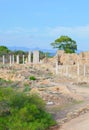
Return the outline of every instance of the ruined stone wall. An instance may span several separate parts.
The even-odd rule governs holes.
[[[89,64],[89,51],[85,52],[81,52],[80,54],[72,53],[73,54],[68,54],[63,51],[58,50],[57,54],[56,55],[56,56],[58,60],[58,64],[61,65],[73,65],[78,63],[81,64]]]
[[[74,53],[72,54],[67,54],[63,52],[61,53],[59,52],[61,51],[57,52],[56,56],[56,60],[55,64],[56,66],[55,73],[58,75],[62,76],[66,76],[78,80],[78,82],[89,82],[89,52],[82,52],[79,54]]]

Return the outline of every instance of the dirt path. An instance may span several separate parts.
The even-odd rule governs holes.
[[[55,114],[55,119],[58,120],[62,119],[66,117],[67,113],[74,112],[72,111],[78,110],[87,106],[88,103],[89,105],[89,87],[84,87],[80,86],[82,87],[75,85],[76,86],[72,85],[74,86],[70,85],[69,84],[69,89],[72,90],[72,88],[74,92],[75,90],[75,93],[81,96],[81,98],[82,96],[84,100],[79,102],[75,102],[66,106],[62,107],[62,109],[59,108],[59,110],[57,109],[58,110],[53,113],[55,113],[54,116]],[[66,85],[68,85],[67,83]]]
[[[58,130],[89,130],[89,112],[87,113],[86,113],[82,115],[81,115],[78,117],[69,121],[69,122],[63,124],[63,126]],[[86,86],[74,86],[76,87],[73,86],[75,90],[75,92],[79,94],[83,97],[85,98],[84,102],[80,103],[81,104],[76,104],[73,108],[72,110],[72,107],[69,108],[70,113],[74,108],[75,109],[78,110],[78,108],[80,108],[85,107],[88,103],[89,105],[89,86],[88,88],[89,84],[86,88]]]
[[[74,119],[73,119],[70,121],[64,124],[61,129],[58,130],[89,130],[89,113],[87,113],[85,114],[80,116]]]

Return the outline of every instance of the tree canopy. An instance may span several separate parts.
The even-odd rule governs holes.
[[[10,51],[7,47],[2,45],[1,47],[0,45],[0,54],[7,53],[11,52]]]
[[[76,41],[72,40],[70,37],[66,36],[62,36],[57,39],[52,43],[50,44],[54,47],[52,48],[58,48],[59,50],[63,50],[67,53],[75,53],[76,49],[77,51],[77,46]]]

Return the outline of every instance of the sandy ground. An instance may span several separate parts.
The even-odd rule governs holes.
[[[64,124],[60,130],[89,130],[89,113],[87,113],[85,114],[80,116],[74,119],[73,119],[67,123]]]

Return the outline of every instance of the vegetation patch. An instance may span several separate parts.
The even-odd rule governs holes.
[[[7,88],[0,88],[0,130],[32,130],[46,130],[57,123],[55,121],[52,117],[51,114],[47,113],[45,109],[45,104],[43,100],[37,95],[26,95],[26,93],[22,92],[18,92],[13,90],[13,89],[9,87]]]
[[[30,76],[29,79],[31,80],[35,80],[37,79],[33,76]]]

